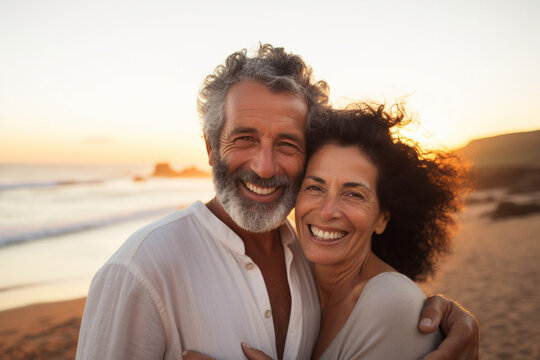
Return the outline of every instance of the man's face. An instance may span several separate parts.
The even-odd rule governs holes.
[[[225,210],[237,225],[248,231],[261,233],[277,228],[284,220],[293,207],[296,195],[302,180],[305,157],[305,127],[308,110],[306,102],[302,97],[286,92],[275,93],[255,81],[242,81],[231,86],[225,98],[225,123],[221,133],[219,150],[209,149],[210,163],[213,167],[213,176],[218,199]]]

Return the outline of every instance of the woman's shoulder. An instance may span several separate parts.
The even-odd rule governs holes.
[[[418,358],[436,348],[441,338],[438,332],[428,335],[422,335],[418,330],[418,323],[423,305],[425,300],[425,296],[419,287],[406,276],[396,272],[384,272],[372,277],[365,286],[359,299],[348,321],[348,327],[344,331],[342,342],[338,347],[345,350],[348,355],[341,358],[384,359],[409,359]]]
[[[423,303],[425,296],[420,288],[408,277],[398,272],[389,271],[387,272],[383,272],[371,278],[364,287],[361,297],[374,297],[380,300],[379,296],[384,296],[384,298],[396,296],[404,296],[421,299]]]
[[[412,313],[419,316],[426,298],[423,292],[413,281],[403,274],[396,272],[383,272],[370,279],[364,287],[357,303],[357,307],[364,308],[368,308],[376,313],[383,318],[387,318],[403,312]]]

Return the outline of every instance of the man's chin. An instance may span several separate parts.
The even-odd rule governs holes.
[[[222,203],[223,208],[235,223],[244,230],[255,233],[264,233],[275,229],[283,224],[289,212],[280,203],[281,198],[270,203],[261,203],[242,198],[242,200],[236,199],[237,200],[228,199],[223,202]]]

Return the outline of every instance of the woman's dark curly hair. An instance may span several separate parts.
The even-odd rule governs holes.
[[[450,243],[451,228],[454,223],[454,214],[460,210],[462,196],[466,187],[466,174],[465,169],[454,154],[442,151],[425,152],[411,141],[402,140],[392,134],[409,122],[402,107],[396,104],[391,114],[384,105],[373,105],[362,103],[351,105],[344,110],[320,108],[310,114],[306,138],[308,159],[323,146],[330,143],[345,146],[358,146],[371,160],[378,170],[377,186],[377,196],[382,210],[390,212],[390,219],[382,235],[372,234],[372,250],[380,258],[398,271],[417,281],[423,281],[433,274],[438,257],[450,251]]]

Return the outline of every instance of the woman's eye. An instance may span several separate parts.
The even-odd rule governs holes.
[[[365,196],[363,194],[355,192],[351,192],[346,194],[346,197],[350,198],[355,199],[365,200]]]
[[[304,189],[307,191],[311,191],[316,192],[322,191],[320,187],[316,185],[307,185]]]

